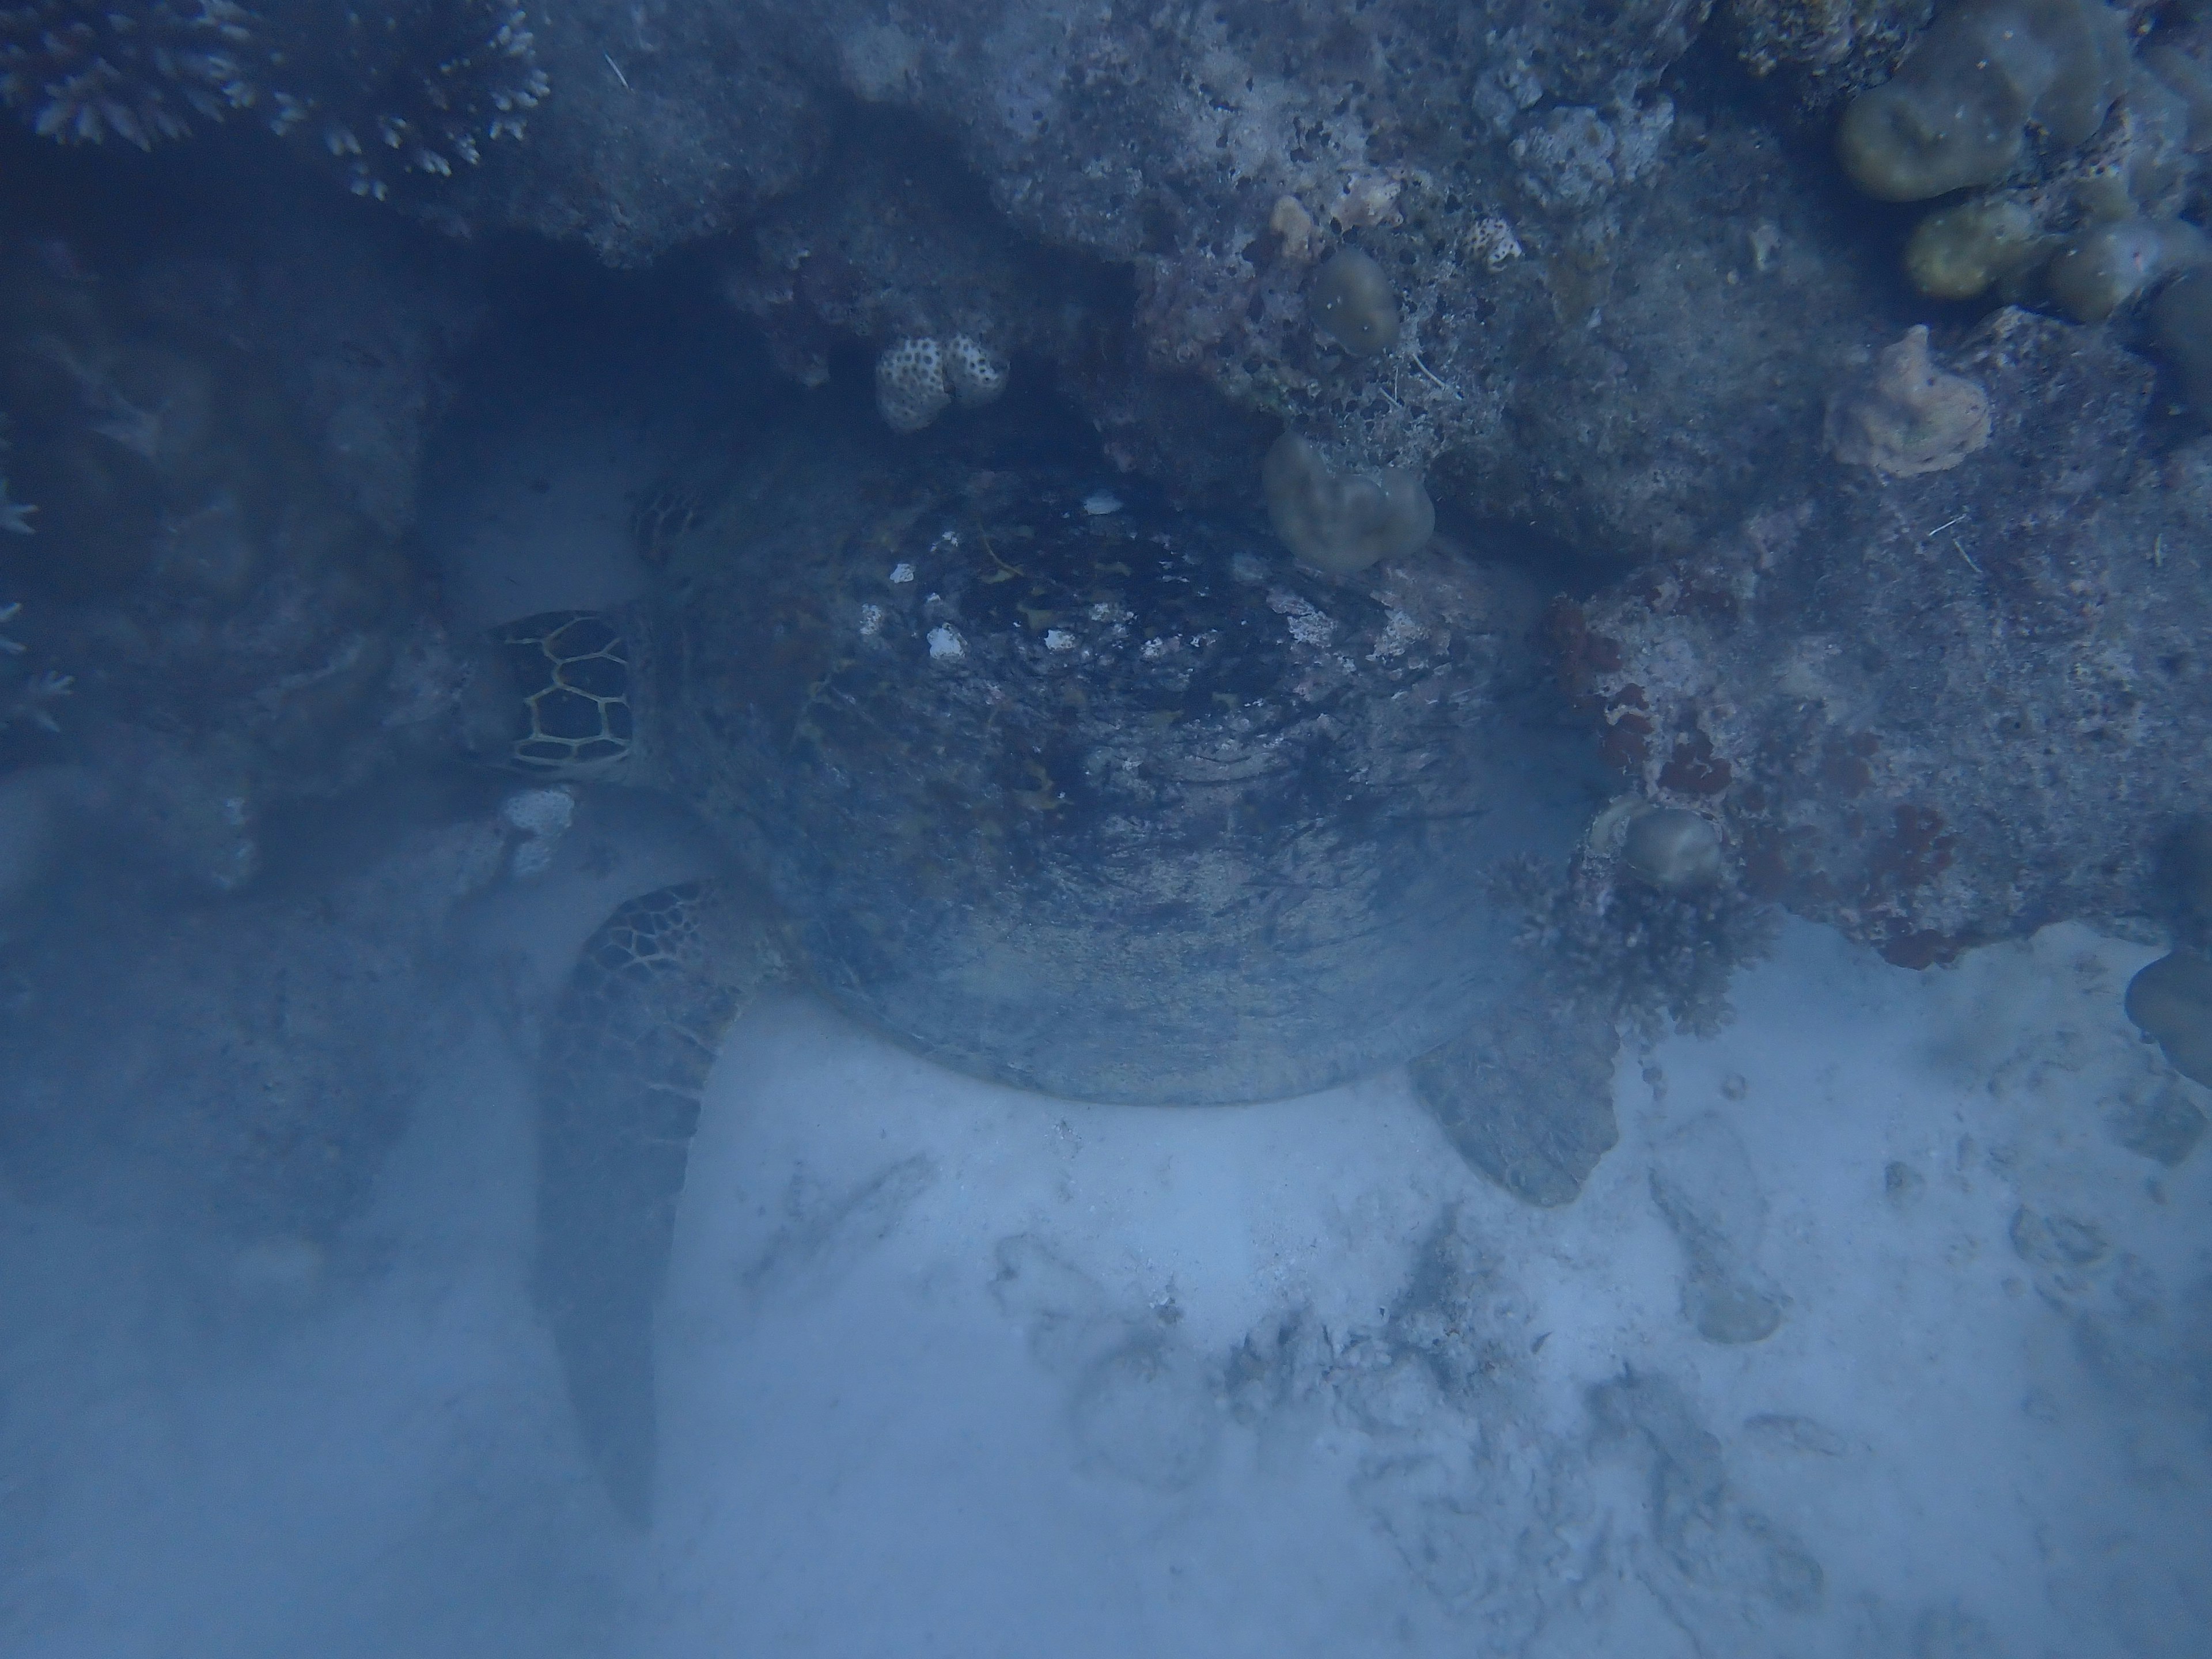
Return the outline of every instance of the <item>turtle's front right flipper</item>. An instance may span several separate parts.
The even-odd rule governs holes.
[[[751,995],[782,966],[764,910],[738,886],[721,881],[692,881],[625,902],[592,937],[562,994],[544,1042],[539,1071],[535,1286],[539,1310],[550,1324],[586,1447],[618,1509],[640,1526],[649,1520],[655,1457],[653,1325],[702,1089],[725,1034]]]

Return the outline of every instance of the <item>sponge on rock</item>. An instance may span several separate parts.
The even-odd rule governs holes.
[[[2071,149],[2097,132],[2131,70],[2126,15],[2095,0],[1966,0],[1948,6],[1890,81],[1858,96],[1845,112],[1838,137],[1839,156],[1855,182],[1868,194],[1891,201],[1922,200],[2003,178],[2019,158],[2027,126],[2036,125],[2055,147]]]
[[[1386,469],[1374,477],[1339,471],[1308,441],[1285,432],[1269,450],[1262,466],[1263,489],[1273,529],[1303,562],[1331,574],[1351,574],[1387,557],[1404,556],[1425,545],[1434,530],[1435,509],[1419,477],[1402,469]]]

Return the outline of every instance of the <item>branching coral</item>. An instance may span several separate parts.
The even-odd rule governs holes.
[[[0,730],[21,722],[35,725],[51,732],[59,730],[50,705],[70,694],[73,684],[73,678],[52,670],[31,675],[14,696],[0,705]],[[0,635],[0,653],[15,657],[23,654],[27,647],[9,635]],[[11,622],[21,612],[20,601],[0,605],[0,625]]]
[[[110,133],[141,148],[185,137],[197,120],[213,123],[257,101],[257,88],[247,64],[256,40],[246,10],[228,0],[202,0],[191,6],[156,0],[136,5],[40,0],[0,9],[0,98],[22,112],[38,133],[65,143],[100,142]]]
[[[523,135],[525,116],[550,90],[524,11],[503,0],[410,0],[371,9],[311,0],[266,0],[253,11],[224,0],[26,0],[0,7],[0,97],[40,134],[64,143],[101,143],[111,134],[145,149],[249,109],[342,165],[355,192],[384,199],[402,175],[444,176],[481,160],[483,143]]]

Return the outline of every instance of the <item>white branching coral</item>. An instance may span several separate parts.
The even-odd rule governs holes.
[[[247,110],[341,164],[355,192],[384,199],[401,175],[449,176],[457,166],[478,164],[484,143],[523,137],[525,115],[549,93],[525,11],[507,0],[401,0],[375,8],[333,8],[305,0],[262,0],[252,9],[225,0],[0,0],[0,97],[41,135],[68,143],[103,142],[110,134],[143,149],[185,138],[196,128]]]
[[[256,88],[246,68],[245,53],[254,43],[246,12],[229,0],[198,0],[194,5],[155,0],[134,5],[46,0],[0,9],[0,99],[23,112],[36,132],[64,143],[102,142],[110,133],[143,149],[188,136],[196,118],[212,124],[256,102]]]
[[[29,676],[15,695],[0,706],[0,729],[21,722],[36,725],[52,732],[60,730],[50,706],[70,693],[73,684],[72,677],[51,671]],[[27,647],[10,636],[0,634],[0,654],[21,656]],[[0,625],[10,623],[21,613],[21,602],[10,602],[0,606]]]

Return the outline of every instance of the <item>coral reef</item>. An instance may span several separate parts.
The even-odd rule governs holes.
[[[44,757],[82,766],[82,805],[137,855],[192,884],[228,890],[251,881],[258,866],[258,823],[273,804],[352,787],[398,758],[450,744],[467,666],[422,614],[416,576],[395,542],[332,487],[334,437],[286,393],[328,361],[295,324],[313,305],[270,306],[260,321],[266,353],[247,349],[254,324],[198,301],[223,287],[208,273],[252,268],[203,264],[185,281],[175,259],[149,249],[140,269],[90,272],[17,245],[0,257],[0,396],[19,417],[9,470],[39,505],[35,538],[8,537],[0,547],[0,579],[36,611],[41,657],[67,670],[35,675],[11,709],[17,726],[50,724],[54,697],[73,692],[67,731]],[[325,349],[357,349],[357,331]]]
[[[1345,17],[1311,3],[1144,22],[1108,13],[1049,23],[997,0],[939,8],[926,28],[852,0],[798,13],[763,4],[615,6],[568,8],[538,24],[538,48],[560,88],[507,169],[455,179],[439,196],[441,220],[482,232],[512,224],[583,240],[621,264],[743,225],[749,242],[727,279],[732,300],[763,321],[777,362],[805,385],[824,380],[838,349],[964,333],[1027,365],[1085,408],[1119,461],[1183,487],[1251,493],[1261,433],[1324,434],[1350,471],[1414,470],[1478,520],[1523,524],[1621,559],[1685,548],[1804,456],[1794,437],[1865,321],[1860,275],[1836,258],[1803,161],[1732,109],[1680,110],[1657,86],[1692,37],[1705,8],[1682,0],[1525,8],[1496,0],[1443,15],[1421,0],[1390,0]],[[1352,245],[1395,298],[1397,340],[1363,356],[1312,324],[1316,270]]]
[[[1905,269],[1918,289],[1936,298],[2043,304],[2083,322],[2104,322],[2170,283],[2183,292],[2154,319],[2154,335],[2203,410],[2205,399],[2194,382],[2186,276],[2212,259],[2212,244],[2203,231],[2204,156],[2212,142],[2212,38],[2199,9],[2115,9],[2091,0],[1992,1],[1946,9],[1890,81],[1860,95],[1843,118],[1837,141],[1845,166],[1863,191],[1894,200],[1919,200],[1965,189],[1968,194],[1920,221],[1904,249]]]
[[[1715,14],[1716,32],[1757,82],[1773,93],[1787,117],[1805,126],[1826,119],[1837,104],[1887,78],[1932,15],[1933,0],[1723,0]]]
[[[110,133],[143,149],[188,136],[196,119],[211,124],[254,104],[258,94],[244,57],[255,41],[249,13],[230,0],[205,0],[196,6],[152,0],[136,4],[86,4],[70,0],[31,0],[0,9],[0,100],[20,112],[39,134],[69,143],[102,142]]]
[[[2160,462],[2149,446],[2153,373],[2107,336],[2014,309],[1999,313],[1964,342],[1954,359],[1987,390],[1990,439],[1971,466],[1911,476],[1840,471],[1829,489],[1747,522],[1692,558],[1656,564],[1586,605],[1561,602],[1552,624],[1565,684],[1590,716],[1605,752],[1652,800],[1705,813],[1741,854],[1746,887],[1877,945],[1893,961],[1917,967],[2066,916],[2115,921],[2149,907],[2160,841],[2193,810],[2212,755],[2203,637],[2212,623],[2212,584],[2200,526],[2212,520],[2212,446],[2199,440]]]

